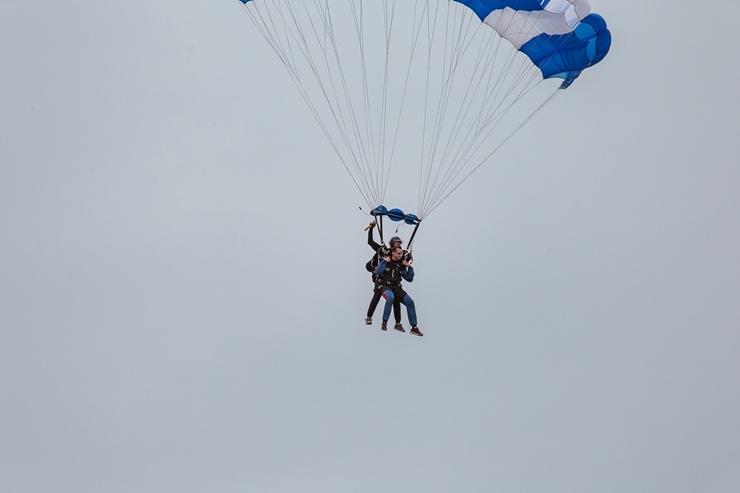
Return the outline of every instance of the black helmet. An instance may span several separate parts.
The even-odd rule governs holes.
[[[400,244],[404,243],[403,242],[403,241],[400,237],[394,236],[389,241],[389,245],[392,249],[396,242]]]

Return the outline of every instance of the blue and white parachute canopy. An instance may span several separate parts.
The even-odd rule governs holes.
[[[486,24],[495,30],[500,36],[513,44],[518,50],[527,55],[541,71],[544,78],[564,78],[561,88],[567,88],[580,74],[583,70],[601,61],[608,53],[611,43],[611,35],[602,16],[591,13],[590,5],[587,0],[453,0],[468,6]]]

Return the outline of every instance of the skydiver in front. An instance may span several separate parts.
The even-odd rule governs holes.
[[[387,330],[387,324],[390,314],[391,308],[397,299],[406,306],[408,318],[411,325],[410,333],[417,336],[423,336],[417,325],[417,317],[414,300],[402,289],[402,279],[413,283],[414,275],[414,270],[410,263],[403,258],[403,250],[398,244],[391,252],[390,256],[384,257],[375,271],[375,274],[380,277],[382,284],[382,296],[386,299],[383,315],[382,330]],[[404,328],[398,324],[393,328],[401,332],[405,332]]]

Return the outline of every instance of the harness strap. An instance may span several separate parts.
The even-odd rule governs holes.
[[[381,245],[384,245],[383,230],[383,217],[382,215],[380,216],[375,216],[375,220],[378,225],[379,231],[379,236],[381,241]],[[380,220],[378,220],[378,217],[380,217]]]
[[[421,221],[419,221],[415,226],[415,227],[410,238],[408,245],[408,251],[411,252],[412,250],[412,243],[416,234],[417,231],[420,225]]]

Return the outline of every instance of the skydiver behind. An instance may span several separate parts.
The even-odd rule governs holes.
[[[390,315],[391,308],[397,299],[406,306],[408,318],[411,325],[410,333],[417,336],[423,336],[417,325],[417,318],[414,300],[402,289],[402,279],[412,283],[414,276],[414,270],[410,263],[405,259],[403,259],[403,250],[398,244],[392,251],[390,255],[383,258],[374,273],[381,278],[382,283],[382,295],[386,300],[383,315],[382,330],[387,330],[387,321]],[[405,331],[402,326],[400,328],[397,323],[394,329],[404,333]]]
[[[374,285],[373,296],[369,305],[365,321],[366,325],[372,325],[372,317],[377,307],[383,292],[383,285],[382,278],[375,273],[375,270],[378,266],[382,258],[390,254],[389,248],[375,242],[373,236],[373,232],[376,222],[371,222],[366,229],[368,230],[368,245],[373,249],[374,255],[366,264],[366,268],[371,274]],[[401,323],[401,317],[400,300],[397,300],[393,306],[394,316],[396,323],[394,327],[397,330],[403,330],[403,326]],[[398,236],[390,239],[391,248],[396,245],[400,245],[402,242]]]

